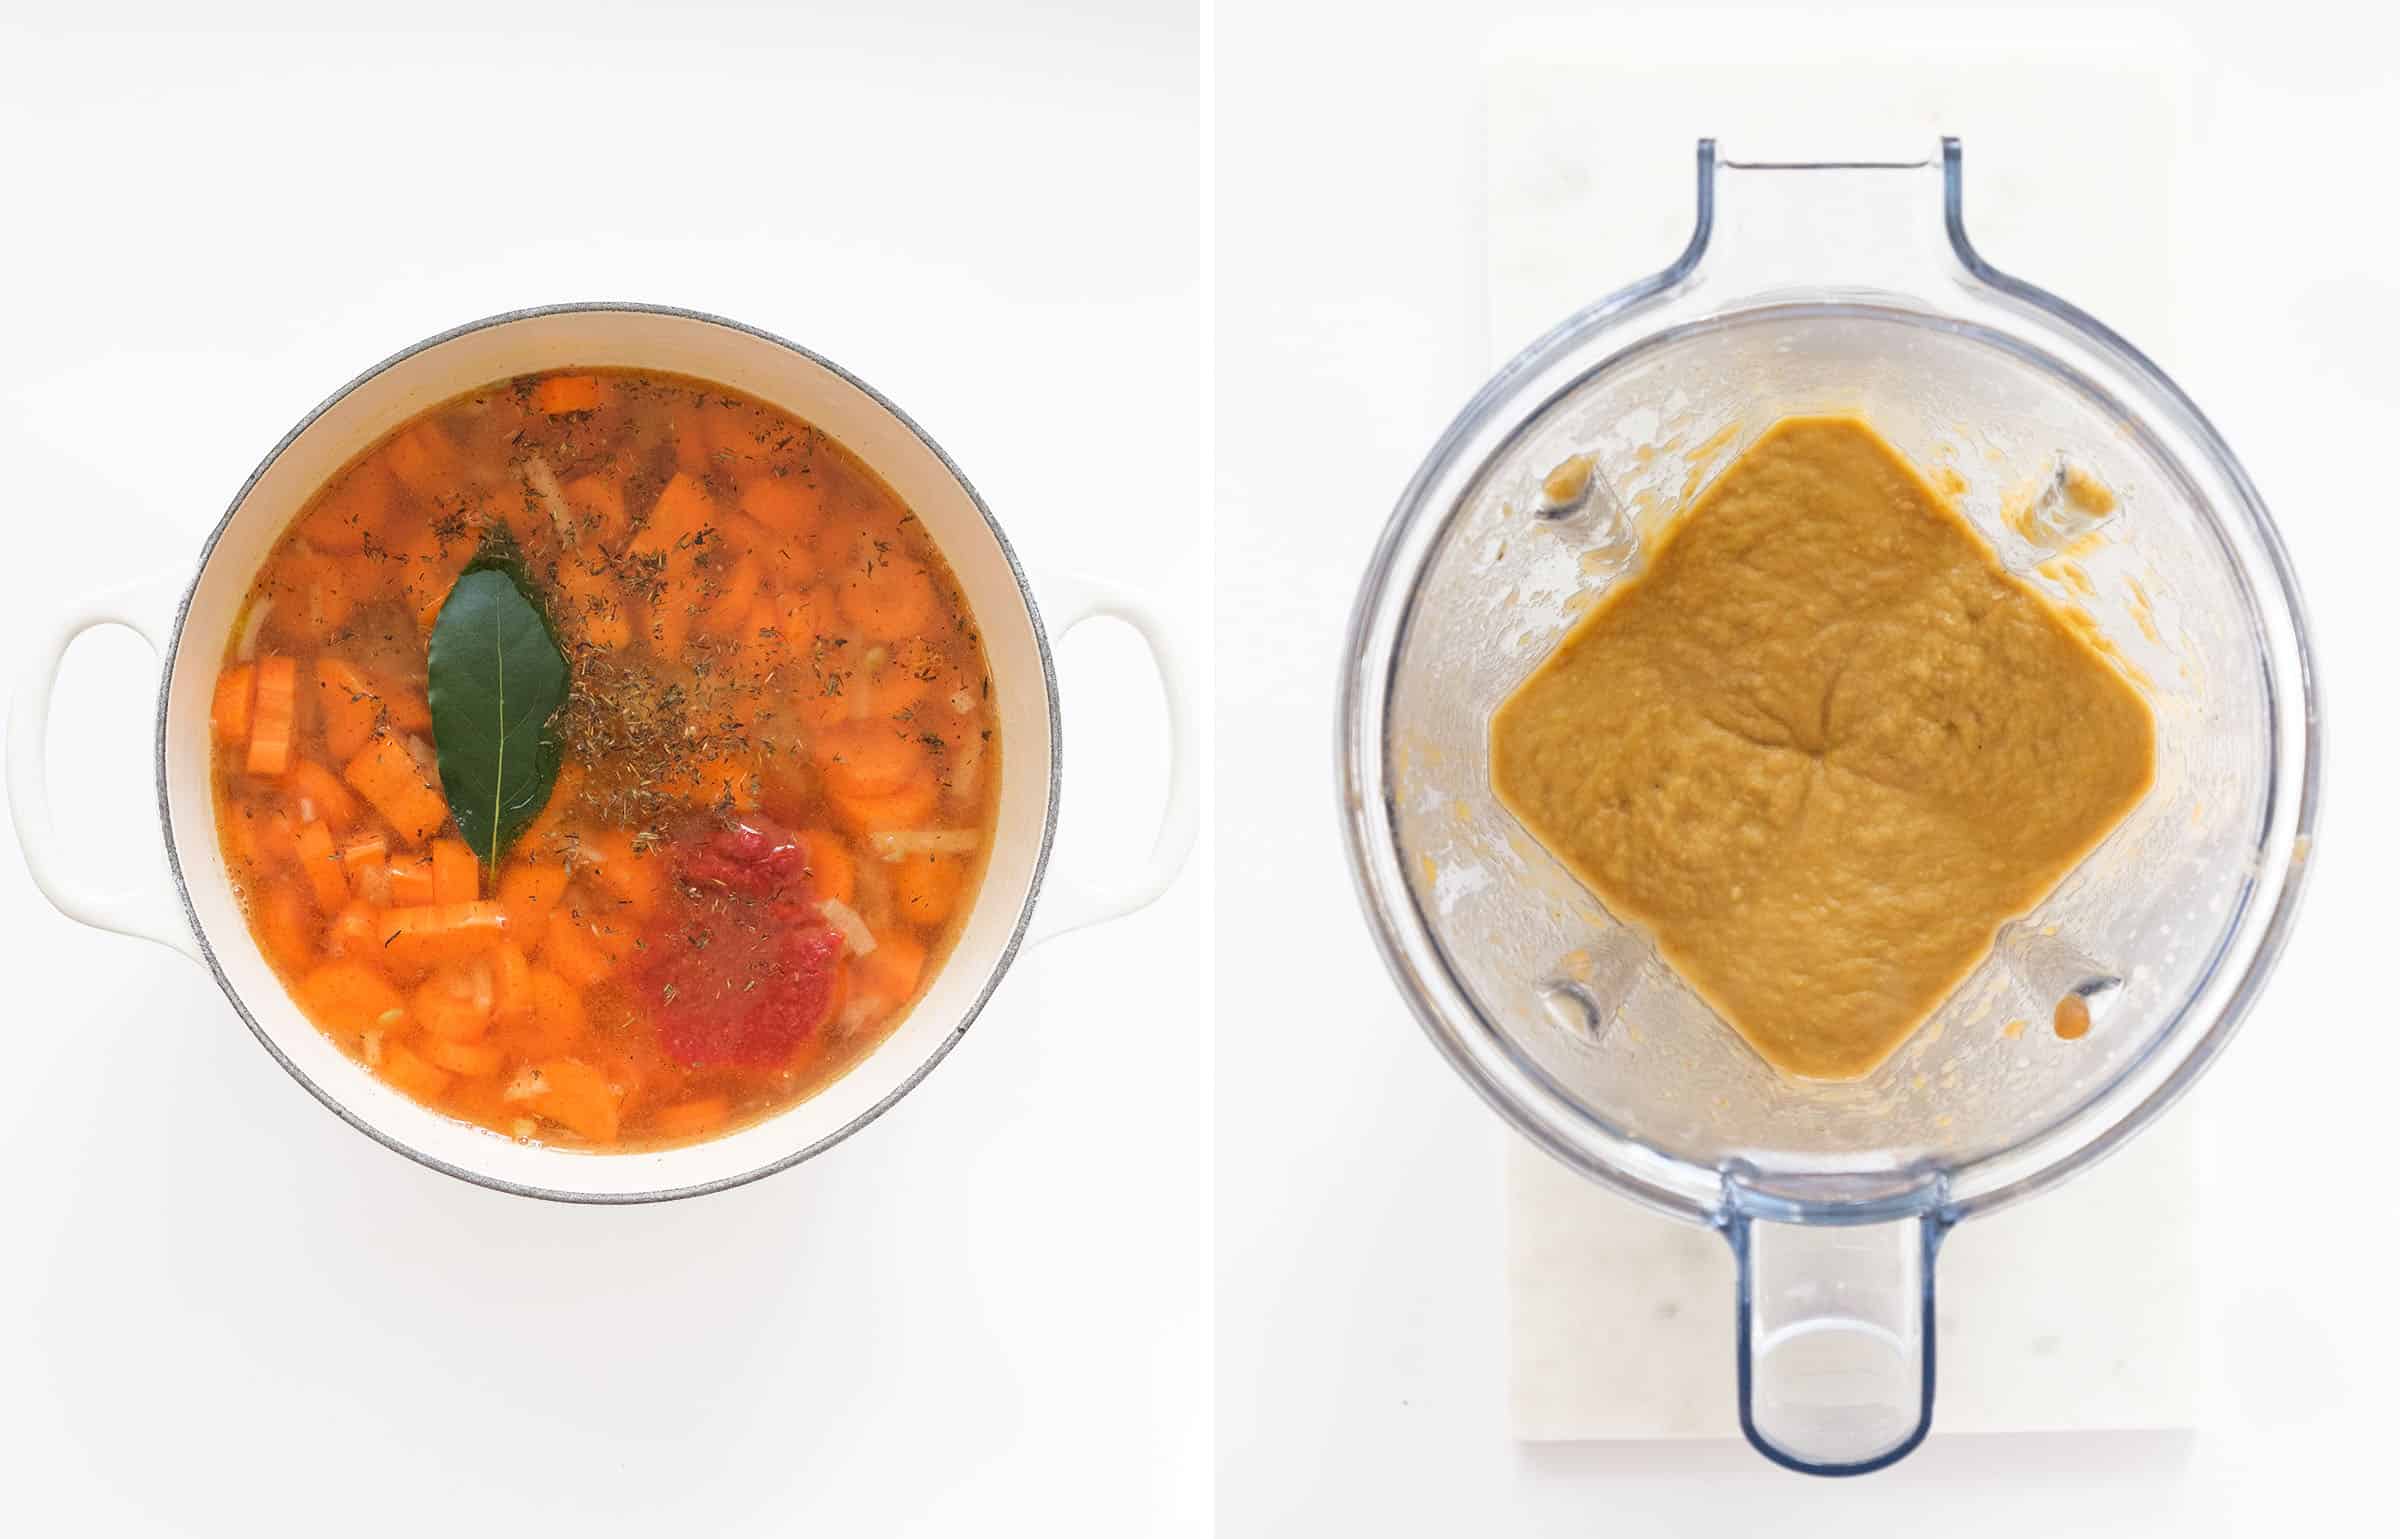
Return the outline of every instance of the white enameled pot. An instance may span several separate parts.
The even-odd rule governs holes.
[[[1154,844],[1134,872],[1104,889],[1056,883],[1035,917],[1059,806],[1060,705],[1042,610],[1001,529],[963,474],[920,427],[862,381],[800,346],[721,318],[642,304],[579,304],[520,311],[468,324],[407,349],[339,389],[266,456],[203,546],[196,568],[95,596],[68,610],[28,660],[13,702],[6,769],[15,825],[35,884],[69,918],[175,948],[205,965],[259,1041],[309,1092],[350,1125],[399,1153],[454,1176],[522,1195],[586,1202],[651,1201],[723,1189],[800,1162],[867,1124],[923,1078],[964,1035],[1022,946],[1138,909],[1158,897],[1182,866],[1196,834],[1194,741],[1172,634],[1152,609],[1115,587],[1080,578],[1043,579],[1048,625],[1059,633],[1099,614],[1130,622],[1149,643],[1165,697],[1172,744],[1167,807]],[[516,1142],[439,1115],[384,1084],[315,1029],[295,1006],[252,938],[221,857],[210,791],[208,735],[212,686],[237,609],[272,545],[310,494],[353,456],[417,412],[491,380],[569,366],[629,367],[695,375],[751,394],[823,428],[889,481],[920,519],[962,584],[987,646],[1004,757],[994,842],[982,886],[953,951],[904,1022],[865,1059],[820,1093],[768,1119],[706,1143],[656,1152],[592,1154]],[[162,656],[155,759],[160,815],[173,886],[108,892],[92,885],[53,830],[46,785],[45,740],[50,691],[68,644],[87,629],[120,623],[147,638]]]

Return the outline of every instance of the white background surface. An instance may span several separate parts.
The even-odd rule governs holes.
[[[1192,1531],[1210,1485],[1209,1153],[1215,1135],[1215,1447],[1223,1532],[1278,1533],[2230,1533],[2370,1522],[2392,1422],[2391,1240],[2377,1201],[2397,1053],[2389,1033],[2388,601],[2399,536],[2372,468],[2396,418],[2394,225],[2378,157],[2400,108],[2387,24],[2293,4],[2099,20],[2073,11],[1902,23],[1928,44],[2085,28],[2186,33],[2203,58],[2169,366],[2226,430],[2280,516],[2314,607],[2335,717],[2332,795],[2306,919],[2264,1007],[2198,1096],[2201,1431],[2190,1437],[1938,1439],[1899,1470],[1841,1487],[1797,1481],[1728,1444],[1520,1449],[1504,1437],[1499,1127],[1435,1057],[1388,990],[1340,868],[1328,768],[1333,671],[1348,589],[1407,470],[1484,373],[1475,56],[1500,5],[1224,3],[1215,22],[1220,834],[1231,878],[1212,907],[1208,850],[1161,908],[1023,963],[970,1041],[894,1114],[829,1157],[737,1194],[630,1214],[535,1207],[446,1182],[358,1140],[292,1088],[187,964],[56,920],[0,860],[13,1003],[0,1144],[16,1189],[0,1260],[0,1477],[27,1532],[1063,1532]],[[651,296],[723,311],[813,343],[892,393],[962,460],[1028,557],[1143,579],[1197,621],[1209,596],[1207,285],[1196,21],[1131,22],[1104,0],[991,10],[960,0],[761,22],[709,6],[580,6],[566,43],[480,7],[411,7],[381,32],[292,37],[316,10],[212,12],[171,35],[143,14],[78,8],[80,33],[0,22],[0,124],[10,239],[0,243],[0,442],[15,499],[0,646],[19,648],[55,594],[115,568],[181,557],[289,423],[367,361],[469,315],[565,296]],[[112,634],[78,649],[55,769],[99,860],[151,870],[144,653]],[[1106,859],[1154,804],[1157,720],[1129,650],[1080,635],[1067,651],[1068,864]],[[2069,281],[2082,232],[1977,230],[1992,258],[2111,313]],[[1592,59],[1593,88],[1699,47],[1717,19]],[[1210,929],[1230,985],[1211,1040]],[[2029,87],[2027,112],[2077,110]]]
[[[0,933],[12,986],[0,1151],[13,1191],[0,1257],[0,1473],[10,1534],[185,1534],[1202,1532],[1208,1494],[1210,882],[1208,850],[1157,909],[1023,960],[965,1045],[883,1121],[811,1165],[720,1197],[632,1211],[550,1208],[470,1188],[409,1165],[340,1126],[284,1077],[195,968],[160,949],[78,930],[42,905],[14,859],[0,860]],[[358,370],[426,334],[502,308],[570,298],[647,298],[718,311],[809,343],[889,392],[967,468],[1030,566],[1078,567],[1149,587],[1195,635],[1195,686],[1208,690],[1207,364],[1200,24],[1194,8],[1078,2],[1030,8],[928,3],[783,8],[580,4],[563,41],[490,5],[402,7],[379,29],[298,32],[335,7],[53,8],[77,27],[0,20],[0,121],[9,238],[0,243],[0,461],[11,467],[1,646],[13,656],[65,592],[189,557],[251,467],[304,412]],[[1058,868],[1098,869],[1146,839],[1159,802],[1163,724],[1137,643],[1105,626],[1064,644],[1067,811]],[[160,870],[147,764],[153,666],[138,640],[108,632],[78,647],[54,731],[59,810],[96,861],[143,879]]]
[[[1224,0],[1216,30],[1219,559],[1221,954],[1265,984],[1226,990],[1218,1083],[1218,1517],[1231,1534],[2218,1534],[2371,1526],[2387,1485],[2398,1347],[2385,1327],[2395,1249],[2371,1190],[2387,1155],[2396,1048],[2383,1025],[2395,819],[2385,806],[2394,526],[2378,469],[2400,397],[2388,360],[2400,336],[2394,214],[2373,159],[2400,107],[2387,23],[2295,5],[2120,16],[2064,11],[1976,17],[1933,8],[1858,23],[1915,36],[1930,50],[2091,30],[2189,42],[2200,55],[2199,110],[2176,201],[2190,213],[2172,274],[2176,343],[2161,360],[2217,420],[2277,511],[2313,606],[2337,741],[2314,889],[2274,986],[2236,1045],[2197,1093],[2197,1433],[1942,1438],[1893,1471],[1846,1484],[1788,1477],[1733,1442],[1520,1447],[1507,1440],[1500,1191],[1504,1131],[1432,1051],[1392,994],[1355,911],[1339,852],[1327,763],[1344,591],[1421,452],[1486,373],[1477,55],[1501,7],[1389,3],[1364,27],[1354,12],[1292,1]],[[1708,40],[1738,26],[1820,37],[1845,23],[1815,6],[1748,18],[1687,9],[1679,25],[1635,27],[1587,60],[1592,91],[1608,91],[1612,72],[1706,68]],[[1976,228],[1987,256],[2110,316],[2109,296],[2075,289],[2076,245],[2106,231]],[[2079,104],[2027,81],[2023,112],[2072,115]],[[2155,176],[2093,144],[2085,175]],[[1595,294],[1636,274],[1594,273]]]

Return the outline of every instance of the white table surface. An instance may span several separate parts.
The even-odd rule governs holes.
[[[0,1531],[15,1535],[1047,1533],[1202,1533],[1209,1494],[1209,855],[1205,844],[1179,889],[1143,916],[1061,941],[1020,963],[968,1041],[893,1113],[822,1159],[733,1194],[643,1210],[565,1209],[494,1195],[408,1165],[336,1123],[261,1052],[199,970],[161,949],[80,930],[49,912],[13,857],[0,859],[0,943],[10,981],[0,1158],[12,1188],[0,1278]],[[454,322],[531,302],[647,297],[726,313],[812,344],[892,394],[967,467],[1029,564],[1080,568],[1148,587],[1196,638],[1194,684],[1206,692],[1210,524],[1199,466],[1208,454],[1199,20],[1182,6],[1143,19],[1089,0],[1040,24],[969,3],[775,7],[413,5],[360,32],[316,19],[349,7],[71,8],[0,13],[0,109],[8,235],[0,244],[0,460],[10,468],[0,652],[12,656],[65,595],[122,571],[186,562],[252,465],[317,401],[370,362]],[[1137,643],[1100,626],[1064,644],[1067,803],[1057,869],[1100,869],[1146,839],[1161,797],[1163,723]],[[53,785],[90,857],[141,877],[158,867],[146,737],[154,666],[138,640],[112,631],[79,646],[54,724]]]
[[[2396,747],[2388,706],[2395,523],[2359,450],[2382,451],[2399,408],[2400,285],[2388,257],[2400,228],[2375,157],[2400,106],[2388,26],[2292,6],[2148,14],[1916,12],[1882,22],[1935,47],[2063,30],[2189,40],[2205,64],[2177,202],[2190,216],[2172,277],[2177,345],[2162,359],[2233,441],[2281,521],[2312,605],[2338,742],[2309,908],[2266,1001],[2194,1100],[2198,1430],[2190,1434],[1949,1437],[1864,1482],[1823,1483],[1782,1474],[1730,1441],[1519,1446],[1507,1438],[1501,1215],[1502,1128],[1435,1055],[1394,997],[1353,907],[1324,770],[1345,596],[1409,470],[1487,370],[1482,324],[1478,54],[1503,7],[1389,3],[1374,15],[1286,0],[1227,0],[1216,22],[1219,602],[1220,740],[1221,954],[1252,960],[1254,988],[1226,991],[1218,1073],[1218,1508],[1222,1532],[1244,1534],[2174,1534],[2354,1531],[2381,1507],[2400,1345],[2385,1326],[2395,1250],[2377,1193],[2399,1051],[2387,1026],[2388,871],[2400,849],[2377,767]],[[1815,7],[1626,26],[1621,49],[1592,63],[1592,90],[1608,90],[1609,69],[1674,70],[1726,26],[1818,35],[1844,22]],[[1976,228],[1993,261],[2072,292],[2071,232]],[[2026,113],[2076,110],[2029,86]]]

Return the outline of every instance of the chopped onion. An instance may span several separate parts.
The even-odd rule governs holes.
[[[837,899],[827,898],[820,903],[820,911],[824,918],[843,935],[846,948],[852,955],[863,957],[872,953],[876,947],[876,942],[866,922],[853,908]]]
[[[512,1101],[528,1100],[542,1093],[547,1086],[544,1077],[538,1067],[526,1066],[520,1070],[503,1091],[503,1100]]]
[[[847,1004],[837,1020],[837,1032],[846,1035],[855,1033],[887,1012],[886,1003],[879,996],[867,995],[854,998]]]
[[[950,701],[954,713],[963,716],[971,715],[975,712],[977,703],[973,694],[962,687],[951,696]]]
[[[521,1142],[532,1142],[538,1126],[532,1118],[517,1118],[512,1121],[511,1128],[513,1135]]]
[[[369,1067],[380,1067],[382,1060],[383,1031],[370,1028],[362,1034],[362,1056]]]
[[[264,623],[275,603],[271,596],[259,600],[252,608],[245,622],[236,649],[237,660],[245,662],[255,660],[258,639]]]
[[[544,504],[563,547],[572,552],[577,544],[572,511],[565,498],[553,471],[541,454],[532,454],[524,461],[524,478]]]
[[[950,829],[870,833],[868,843],[884,862],[898,862],[915,855],[946,855],[970,853],[980,846],[980,833],[970,829]]]

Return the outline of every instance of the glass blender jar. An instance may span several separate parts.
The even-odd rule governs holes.
[[[2084,312],[1983,262],[1964,232],[1959,142],[1917,161],[1792,164],[1735,161],[1700,143],[1696,229],[1674,265],[1571,316],[1505,366],[1450,425],[1407,487],[1376,549],[1353,614],[1339,711],[1344,825],[1361,899],[1394,979],[1436,1045],[1493,1108],[1552,1155],[1636,1201],[1723,1232],[1737,1258],[1736,1383],[1743,1432],[1771,1460],[1811,1474],[1860,1474],[1905,1457],[1933,1422],[1935,1255],[1951,1226],[2062,1182],[2142,1130],[2216,1058],[2255,999],[2288,933],[2306,872],[2323,756],[2307,624],[2285,552],[2260,498],[2212,425],[2154,363]],[[2012,570],[2083,616],[2153,704],[2157,782],[2123,824],[2033,911],[2002,926],[1992,953],[1891,1060],[1857,1083],[1800,1082],[1770,1070],[1660,958],[1645,933],[1618,922],[1500,807],[1488,784],[1490,714],[1608,585],[1640,570],[1646,539],[1780,416],[1855,411],[1937,478]],[[2089,476],[2113,493],[2113,508],[2068,492]]]

